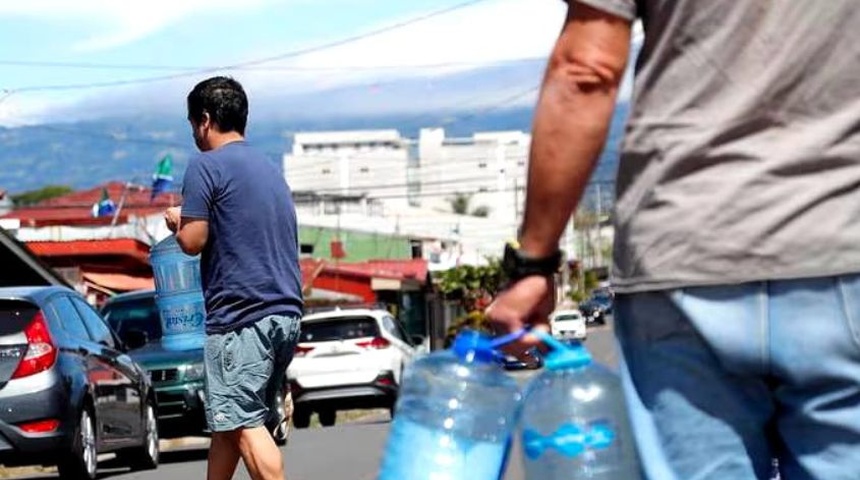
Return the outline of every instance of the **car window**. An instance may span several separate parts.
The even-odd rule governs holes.
[[[555,321],[572,321],[581,320],[582,316],[578,314],[563,314],[565,315],[560,315],[555,318]]]
[[[317,342],[347,340],[353,339],[379,336],[379,328],[376,320],[370,317],[340,317],[329,320],[323,320],[303,322],[301,328],[300,342]]]
[[[86,327],[90,334],[90,338],[95,342],[115,349],[115,342],[110,330],[102,318],[96,311],[82,300],[74,299],[72,301],[83,319]]]
[[[108,303],[102,310],[102,314],[107,322],[121,338],[125,339],[129,332],[136,330],[145,332],[149,341],[158,340],[163,336],[158,308],[152,297],[138,299],[117,301]]]
[[[393,317],[389,315],[385,315],[383,318],[383,327],[391,334],[396,338],[406,343],[409,343],[408,337],[404,335],[404,333],[398,327],[397,321]]]
[[[68,296],[60,296],[51,301],[50,305],[55,311],[57,317],[63,329],[69,338],[78,341],[90,341],[90,337],[89,333],[85,327],[81,317]]]

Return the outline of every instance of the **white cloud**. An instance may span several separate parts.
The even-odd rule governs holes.
[[[344,68],[327,72],[275,73],[245,73],[244,77],[262,82],[295,83],[308,84],[310,79],[320,89],[372,78],[390,79],[397,76],[442,75],[498,62],[547,56],[564,19],[565,4],[557,0],[498,0],[479,4],[336,47],[292,58],[277,65],[312,69],[339,66]],[[398,22],[391,20],[382,24],[370,26],[363,31],[372,31]],[[317,45],[326,41],[316,40],[308,45]],[[438,64],[451,64],[446,68],[440,68]],[[434,64],[433,69],[420,67]]]
[[[260,6],[273,0],[151,0],[147,1],[113,0],[1,0],[0,5],[0,16],[17,16],[48,20],[70,21],[79,22],[93,31],[90,36],[73,44],[73,49],[80,51],[89,51],[106,49],[128,44],[157,32],[187,16],[197,13],[202,13],[243,11]]]
[[[566,5],[560,0],[492,0],[335,47],[263,65],[308,69],[304,71],[284,70],[255,70],[228,72],[243,82],[254,95],[276,100],[356,85],[381,84],[383,92],[388,85],[403,86],[401,80],[425,83],[431,87],[423,90],[415,88],[387,101],[405,109],[424,109],[431,105],[441,108],[467,105],[474,108],[495,103],[537,85],[540,66],[534,66],[535,74],[513,75],[508,78],[481,78],[482,84],[451,91],[432,87],[435,77],[482,68],[497,62],[508,62],[520,59],[546,58],[563,23]],[[17,8],[35,15],[41,8],[62,16],[53,8],[80,15],[99,15],[100,21],[107,24],[130,25],[127,31],[118,27],[89,41],[91,47],[99,43],[103,46],[145,34],[200,9],[209,12],[214,8],[229,9],[241,3],[241,8],[280,0],[247,0],[243,3],[231,0],[153,0],[145,6],[123,6],[119,0],[31,0],[13,4],[0,0],[0,16]],[[184,96],[197,77],[190,77],[174,81],[96,91],[92,97],[85,97],[83,104],[103,109],[106,105],[123,106],[130,109],[182,105]],[[369,32],[415,17],[414,13],[399,19],[391,19],[356,32],[344,32],[327,39],[313,39],[302,45],[286,45],[276,50],[248,52],[248,59],[267,57],[283,52],[322,44],[348,36]],[[49,102],[28,102],[38,108],[28,109],[27,102],[18,103],[18,111],[27,115],[10,115],[8,105],[0,105],[0,124],[20,123],[19,118],[36,118],[45,115]],[[374,105],[373,91],[357,89],[356,94],[326,108],[346,108],[353,104],[372,113],[375,106],[383,110],[383,104]],[[534,103],[535,95],[522,95],[505,106],[522,106]],[[374,0],[326,0],[339,3],[349,2],[349,10]],[[56,110],[79,116],[92,108],[62,108]],[[631,90],[628,77],[621,94],[626,97]],[[323,92],[321,103],[327,98]]]

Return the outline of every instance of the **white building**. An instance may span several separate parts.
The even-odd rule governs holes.
[[[468,214],[478,209],[488,209],[489,218],[508,224],[514,224],[518,222],[522,209],[530,135],[519,131],[475,133],[472,137],[458,138],[447,138],[443,129],[421,129],[418,144],[419,161],[413,172],[419,186],[418,205],[425,208],[450,211],[452,198],[458,195],[466,195],[470,197]]]
[[[283,157],[284,173],[295,195],[300,224],[306,226],[331,226],[413,236],[449,246],[441,249],[441,259],[433,258],[430,262],[444,265],[453,262],[480,263],[485,255],[498,255],[504,242],[515,237],[522,209],[530,135],[518,131],[486,132],[463,138],[447,138],[442,128],[421,129],[418,140],[403,138],[397,130],[346,131],[302,133],[295,134],[292,152]],[[452,200],[459,195],[468,198],[466,215],[453,215]],[[428,244],[428,255],[439,257]],[[476,210],[484,210],[483,219],[476,215]]]
[[[292,152],[284,156],[283,163],[287,180],[295,192],[312,192],[317,195],[356,196],[382,204],[384,208],[400,208],[406,205],[450,212],[452,199],[459,195],[469,197],[468,213],[484,209],[491,219],[514,224],[519,218],[525,181],[527,155],[530,143],[530,135],[518,131],[478,133],[467,138],[448,138],[442,128],[421,129],[418,140],[405,139],[395,130],[354,131],[301,133],[295,135]]]
[[[368,196],[372,198],[384,199],[386,204],[407,205],[407,172],[410,156],[408,152],[410,141],[401,137],[397,130],[373,130],[369,131],[355,131],[300,133],[295,135],[292,152],[284,156],[283,163],[285,175],[294,192],[311,192],[320,195]]]

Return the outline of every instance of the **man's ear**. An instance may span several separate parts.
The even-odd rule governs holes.
[[[200,127],[205,128],[211,128],[211,117],[208,111],[204,110],[201,117],[201,121],[199,124]]]

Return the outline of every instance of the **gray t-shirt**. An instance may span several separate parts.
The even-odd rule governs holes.
[[[634,92],[617,181],[613,285],[622,292],[841,274],[860,271],[860,9],[854,0],[580,0],[584,3],[631,20],[642,18],[646,38],[637,61]]]

